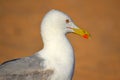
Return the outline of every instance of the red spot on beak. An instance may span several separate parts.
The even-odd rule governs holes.
[[[83,37],[87,39],[90,37],[86,34],[84,34]]]

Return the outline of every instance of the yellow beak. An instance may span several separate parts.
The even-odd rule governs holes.
[[[75,33],[83,37],[84,38],[88,39],[91,38],[90,32],[89,34],[86,30],[78,28],[71,28],[74,32]]]

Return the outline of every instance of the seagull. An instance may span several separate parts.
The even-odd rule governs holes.
[[[90,37],[90,33],[89,33],[85,30],[76,26],[71,18],[66,14],[61,11],[53,9],[54,10],[50,10],[44,17],[41,23],[41,32],[42,38],[44,45],[42,49],[35,53],[34,54],[34,55],[17,59],[10,60],[0,64],[0,80],[72,80],[73,75],[74,71],[75,60],[74,56],[74,52],[72,46],[66,36],[67,33],[74,33],[79,35],[84,38],[89,39]]]

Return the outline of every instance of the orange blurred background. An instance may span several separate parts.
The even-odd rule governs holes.
[[[52,9],[57,9],[62,11],[68,14],[73,19],[76,24],[85,29],[89,31],[92,35],[92,39],[88,40],[82,38],[77,35],[73,34],[69,34],[67,35],[71,42],[74,48],[76,60],[75,72],[73,80],[120,80],[120,1],[118,0],[0,0],[0,63],[4,62],[4,61],[16,58],[27,56],[29,56],[33,54],[42,48],[43,45],[40,33],[40,26],[39,28],[42,19],[46,12],[47,12]]]

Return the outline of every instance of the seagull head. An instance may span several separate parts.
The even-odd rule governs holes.
[[[51,34],[52,32],[52,34],[63,33],[63,34],[70,33],[71,32],[79,35],[83,37],[84,38],[89,39],[90,37],[90,33],[89,33],[85,30],[75,25],[72,19],[66,14],[58,10],[52,10],[48,12],[43,19],[41,27],[43,33]],[[49,32],[47,31],[45,30],[49,30]]]

